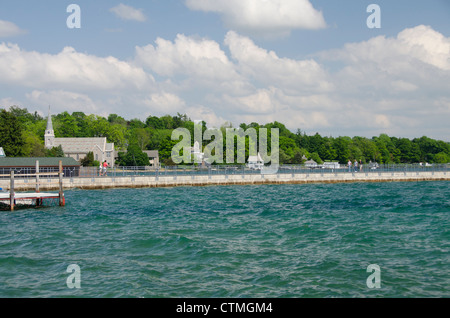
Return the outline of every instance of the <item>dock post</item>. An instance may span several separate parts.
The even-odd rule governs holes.
[[[14,211],[15,203],[14,183],[14,170],[11,170],[10,175],[10,210],[13,211]]]
[[[35,172],[36,174],[36,193],[38,193],[40,192],[39,177],[39,162],[37,159],[36,164]],[[36,206],[41,206],[41,201],[42,199],[37,198],[36,201]]]
[[[63,190],[63,171],[62,162],[60,159],[59,164],[59,205],[61,206],[65,206],[65,200]]]
[[[36,174],[36,192],[38,193],[40,192],[39,177],[39,162],[37,159],[36,164],[35,172]]]

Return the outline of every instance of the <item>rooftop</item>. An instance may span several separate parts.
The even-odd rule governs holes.
[[[39,161],[39,166],[42,167],[55,166],[59,166],[59,161],[62,161],[63,166],[80,166],[79,162],[72,158],[64,157],[65,158],[59,157],[36,157],[32,158],[32,157],[28,158],[22,157],[10,157],[6,158],[0,158],[0,167],[36,167],[36,161]]]

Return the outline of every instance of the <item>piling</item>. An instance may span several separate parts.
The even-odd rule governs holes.
[[[11,170],[10,175],[10,210],[13,211],[14,211],[15,202],[15,198],[14,181],[14,172],[15,171]]]
[[[63,175],[64,177],[62,161],[59,161],[59,172],[40,172],[39,163],[40,162],[36,161],[36,174],[18,174],[18,178],[16,183],[16,175],[14,170],[11,170],[9,175],[0,175],[0,177],[10,177],[9,186],[9,194],[7,193],[0,192],[0,202],[4,202],[10,206],[10,211],[14,211],[18,205],[17,200],[30,200],[35,202],[36,206],[42,206],[44,199],[57,199],[59,202],[59,206],[65,206],[65,200],[63,184]],[[59,193],[40,193],[40,174],[51,176],[59,176]],[[22,181],[26,180],[26,184],[29,184],[28,181],[31,176],[36,178],[36,184],[31,187],[23,187]],[[25,192],[23,193],[16,193],[16,188],[30,191],[35,190],[34,193]]]
[[[61,206],[65,206],[65,201],[63,189],[63,171],[62,162],[60,159],[59,164],[59,205]]]

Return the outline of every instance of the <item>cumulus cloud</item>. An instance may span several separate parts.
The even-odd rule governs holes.
[[[141,22],[145,22],[147,18],[146,17],[142,11],[142,9],[136,9],[132,7],[121,3],[121,4],[117,5],[109,10],[114,13],[116,16],[124,20],[131,20]]]
[[[66,47],[59,53],[54,55],[32,51],[25,51],[20,49],[18,45],[0,43],[0,82],[11,84],[15,83],[29,87],[46,87],[53,86],[103,90],[130,88],[141,89],[147,85],[151,85],[153,78],[144,72],[141,68],[137,67],[113,57],[108,57],[104,58],[77,52],[76,50],[70,47]]]
[[[21,29],[15,24],[11,22],[2,20],[0,20],[0,38],[11,37],[23,34],[25,33],[25,31]]]
[[[207,79],[214,79],[221,80],[233,78],[235,75],[234,68],[225,53],[217,42],[206,39],[196,39],[179,33],[173,42],[160,38],[155,41],[156,45],[148,45],[144,47],[136,47],[136,59],[143,65],[147,67],[159,75],[168,77],[180,74],[195,77],[201,77]]]
[[[192,10],[197,10],[207,12],[214,12],[222,15],[223,20],[227,27],[240,32],[249,32],[269,35],[288,35],[292,29],[320,29],[326,27],[326,23],[321,12],[315,9],[308,0],[274,0],[270,1],[264,0],[187,0],[185,5]]]
[[[402,93],[406,91],[421,91],[417,88],[424,88],[444,91],[448,91],[448,79],[450,68],[450,39],[428,26],[421,25],[401,31],[396,37],[388,38],[384,36],[379,36],[363,42],[347,44],[341,49],[327,51],[320,54],[325,60],[340,60],[346,64],[337,75],[346,81],[337,81],[353,87],[361,87],[364,83],[373,90],[380,89],[384,91],[398,92]]]
[[[195,36],[178,35],[173,39],[158,38],[153,44],[136,47],[135,60],[123,61],[113,57],[99,57],[77,52],[72,48],[66,48],[58,54],[47,54],[22,50],[17,45],[0,43],[0,83],[15,90],[19,87],[25,87],[27,100],[44,108],[51,104],[66,109],[90,112],[94,109],[98,114],[117,113],[130,118],[144,118],[150,114],[157,115],[184,113],[193,119],[204,120],[210,125],[219,126],[229,120],[236,126],[242,123],[280,121],[294,131],[299,128],[310,133],[318,132],[324,135],[372,136],[384,132],[398,136],[417,137],[417,134],[440,138],[448,135],[448,119],[450,115],[450,43],[450,39],[426,25],[403,30],[395,37],[378,36],[363,42],[345,44],[342,48],[319,53],[311,58],[285,58],[256,44],[248,37],[233,31],[227,33],[222,43]],[[3,101],[18,100],[17,96],[8,93],[8,99],[2,95]]]
[[[174,114],[178,112],[182,112],[186,105],[185,101],[178,96],[172,93],[164,92],[165,91],[157,93],[151,94],[150,97],[145,100],[145,103],[153,113],[158,113],[162,114],[164,112],[167,114]]]
[[[95,102],[87,95],[68,91],[60,90],[54,90],[46,91],[34,90],[30,93],[26,94],[26,96],[30,102],[31,102],[35,105],[39,105],[45,107],[51,104],[53,112],[65,112],[63,111],[73,112],[80,111],[80,109],[89,110],[92,114],[100,111]]]
[[[296,60],[278,57],[275,52],[266,50],[257,46],[250,38],[242,36],[233,31],[229,31],[226,36],[225,43],[229,48],[232,56],[238,63],[240,70],[243,74],[267,85],[276,85],[286,89],[324,91],[330,90],[333,86],[327,79],[327,75],[324,69],[315,61],[311,59],[307,60]]]

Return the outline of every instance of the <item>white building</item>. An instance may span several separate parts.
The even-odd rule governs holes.
[[[264,161],[261,157],[259,152],[257,156],[249,156],[248,159],[247,167],[251,169],[262,169],[264,165]]]
[[[305,162],[305,166],[311,168],[316,168],[318,166],[317,162],[316,162],[313,160],[309,160]]]
[[[45,148],[49,149],[56,147],[61,146],[64,153],[67,157],[71,157],[80,162],[89,152],[93,152],[94,156],[94,160],[101,162],[107,161],[109,167],[114,167],[115,160],[114,143],[107,143],[107,137],[87,138],[56,138],[54,132],[50,112],[50,108],[49,110],[47,128],[45,132]]]
[[[200,149],[200,145],[198,141],[195,141],[194,146],[193,148],[192,146],[191,152],[194,157],[194,159],[193,157],[195,163],[202,163],[204,159],[204,153],[202,153]]]

